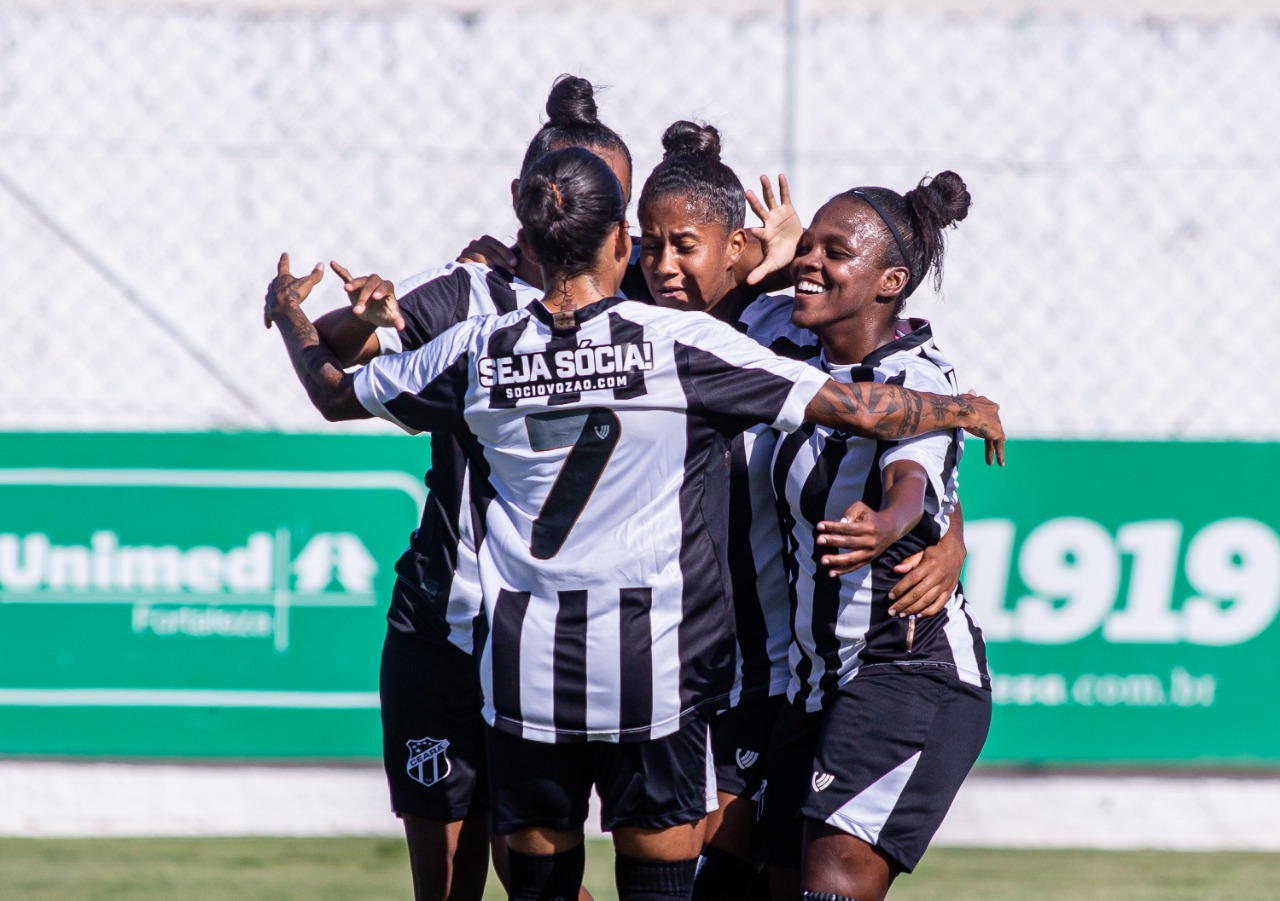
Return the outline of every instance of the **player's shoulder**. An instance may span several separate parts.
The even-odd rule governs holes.
[[[873,366],[884,381],[893,381],[908,387],[934,391],[954,391],[954,367],[937,346],[931,324],[925,319],[912,318],[901,322],[896,340],[877,349],[864,361],[864,365]]]
[[[473,262],[451,262],[442,266],[430,268],[410,276],[396,283],[396,295],[402,298],[429,290],[491,294],[498,292],[510,292],[519,298],[541,296],[541,291],[504,269]]]
[[[815,334],[792,323],[791,315],[795,299],[788,295],[777,294],[760,296],[745,308],[739,318],[740,328],[750,338],[781,356],[799,360],[815,360],[821,351],[820,342]]]

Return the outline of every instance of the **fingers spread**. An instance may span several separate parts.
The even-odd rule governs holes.
[[[780,172],[778,178],[780,195],[782,204],[787,205],[791,203],[789,185],[786,176]]]
[[[767,175],[762,175],[760,178],[762,189],[762,193],[767,207],[771,210],[777,205],[776,199],[772,185]]]

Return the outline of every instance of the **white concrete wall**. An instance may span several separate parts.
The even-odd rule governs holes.
[[[55,837],[254,835],[402,835],[400,822],[389,812],[383,773],[375,768],[198,766],[20,762],[0,762],[0,836]],[[1280,778],[1192,778],[1052,776],[1006,776],[975,774],[968,779],[935,841],[937,846],[1197,850],[1280,850]],[[587,827],[598,835],[598,808],[593,808]]]

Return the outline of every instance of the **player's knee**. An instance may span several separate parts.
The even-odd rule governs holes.
[[[509,848],[508,855],[509,898],[515,901],[577,901],[585,865],[585,846],[581,843],[572,849],[549,855],[524,854]]]
[[[699,858],[673,861],[644,860],[617,853],[615,860],[615,876],[619,901],[668,901],[672,899],[688,899],[692,892]]]

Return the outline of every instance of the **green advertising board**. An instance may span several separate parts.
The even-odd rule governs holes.
[[[208,434],[204,435],[5,435],[0,443],[0,753],[182,757],[376,757],[379,753],[377,666],[395,561],[416,521],[426,491],[421,477],[430,452],[427,439]]]
[[[377,758],[379,751],[377,668],[395,562],[421,509],[430,440],[405,436],[293,436],[249,433],[176,435],[12,434],[0,436],[0,754],[171,758]],[[1262,477],[1280,464],[1280,444],[1019,441],[1011,444],[1005,470],[983,467],[980,447],[971,446],[961,479],[969,557],[964,584],[987,633],[996,710],[983,761],[990,765],[1019,764],[1221,766],[1280,765],[1280,709],[1264,700],[1280,673],[1280,541],[1275,532],[1280,491]]]
[[[968,549],[964,589],[978,610],[988,643],[996,712],[983,760],[988,763],[1015,763],[1272,766],[1280,763],[1280,708],[1268,699],[1280,675],[1280,541],[1275,530],[1280,517],[1280,488],[1268,478],[1280,463],[1280,445],[1223,443],[1020,442],[1010,445],[1008,467],[999,471],[967,463],[961,481]]]

